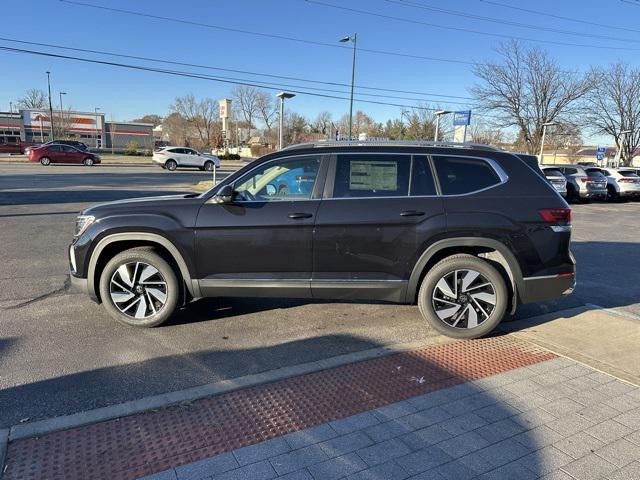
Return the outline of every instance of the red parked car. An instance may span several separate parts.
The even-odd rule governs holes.
[[[100,158],[98,155],[85,151],[79,149],[69,145],[57,144],[49,144],[29,150],[28,157],[30,162],[39,162],[46,167],[52,163],[75,164],[82,164],[89,166],[100,163]]]

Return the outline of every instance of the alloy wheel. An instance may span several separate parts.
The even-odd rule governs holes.
[[[479,326],[489,318],[496,305],[497,300],[495,287],[489,280],[480,273],[471,269],[460,269],[448,273],[441,277],[437,283],[432,294],[432,306],[439,319],[447,325],[454,328],[469,329]]]
[[[109,291],[112,302],[121,313],[133,319],[142,320],[157,314],[166,305],[168,291],[165,279],[156,267],[143,262],[129,262],[119,266],[113,274],[110,281]]]

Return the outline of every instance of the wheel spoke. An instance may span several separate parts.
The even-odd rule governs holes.
[[[440,281],[436,284],[436,288],[438,289],[448,297],[452,298],[456,298],[456,295],[450,287],[445,278],[443,278],[439,280]]]
[[[466,293],[477,290],[481,288],[482,288],[493,285],[489,282],[485,282],[487,283],[482,283],[473,287],[467,289],[465,292]]]
[[[135,314],[135,318],[139,319],[146,318],[147,303],[144,297],[142,295],[138,298],[140,299]]]
[[[478,317],[477,313],[473,307],[469,304],[466,309],[467,313],[467,328],[473,328],[478,326]]]
[[[462,280],[462,286],[461,284],[462,291],[463,293],[468,291],[471,284],[480,276],[479,272],[468,270],[464,276]]]
[[[158,300],[163,304],[166,303],[167,297],[165,293],[158,289],[154,288],[147,288],[147,292]]]
[[[146,281],[151,277],[157,274],[158,270],[154,267],[150,265],[147,265],[142,269],[139,280],[140,283],[144,283]]]
[[[127,292],[113,292],[111,293],[111,297],[115,303],[123,303],[130,300],[134,297],[134,294],[130,292],[126,291]]]
[[[117,270],[117,272],[124,283],[130,287],[133,287],[133,280],[130,275],[127,264],[123,265],[121,265]]]
[[[448,307],[440,310],[436,310],[436,313],[440,319],[445,320],[446,320],[452,317],[460,310],[462,306],[460,305],[456,305],[452,307]]]
[[[471,294],[471,296],[474,300],[479,301],[480,301],[494,305],[496,304],[496,296],[494,293],[484,292],[481,292],[477,293]]]

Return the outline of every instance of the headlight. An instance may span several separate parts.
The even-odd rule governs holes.
[[[78,237],[83,234],[90,225],[95,221],[95,217],[90,215],[80,215],[77,217],[74,237]]]

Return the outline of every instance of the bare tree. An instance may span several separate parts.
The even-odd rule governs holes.
[[[19,98],[16,103],[19,108],[28,109],[43,109],[47,107],[47,96],[45,92],[41,90],[37,89],[30,89],[26,91],[23,97]]]
[[[474,67],[474,72],[480,82],[471,89],[482,111],[489,112],[498,117],[498,127],[517,127],[528,153],[537,153],[540,146],[544,123],[557,122],[571,123],[578,115],[578,100],[582,99],[591,89],[591,77],[563,70],[552,60],[546,52],[536,48],[527,49],[516,41],[498,46],[497,52],[502,57],[500,62],[488,62]]]
[[[197,135],[197,147],[202,148],[210,146],[214,143],[214,134],[218,125],[218,105],[216,101],[209,98],[205,98],[198,100],[191,94],[181,97],[176,98],[170,110],[181,115]]]
[[[496,145],[504,141],[504,136],[502,130],[486,123],[474,123],[469,129],[469,136],[470,142],[474,143],[490,145]]]
[[[154,114],[148,114],[133,120],[133,122],[144,123],[149,123],[154,125],[154,127],[155,127],[162,124],[163,123],[163,119],[160,115]]]
[[[263,92],[257,88],[251,86],[239,85],[232,90],[232,98],[235,105],[248,125],[250,129],[255,127],[254,122],[255,117],[260,114],[260,98]]]
[[[189,126],[187,120],[182,117],[179,113],[173,112],[166,117],[163,122],[163,131],[168,137],[171,144],[188,146],[188,136]]]
[[[267,131],[271,131],[277,118],[278,108],[276,103],[271,95],[264,91],[258,90],[256,97],[257,110],[260,117],[264,124]]]
[[[640,70],[621,63],[613,64],[609,69],[595,68],[590,72],[594,79],[594,87],[587,96],[585,120],[589,126],[597,133],[610,135],[614,138],[617,148],[621,150],[621,159],[625,165],[630,165],[636,152],[640,145]],[[631,134],[621,134],[621,132],[631,130]]]

